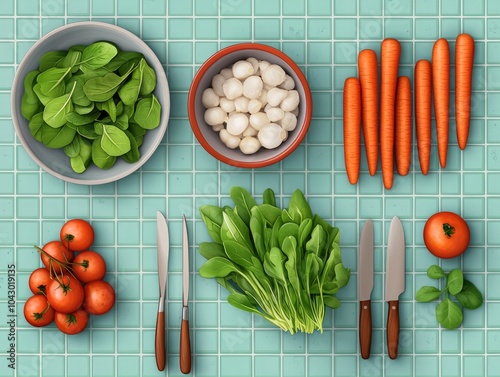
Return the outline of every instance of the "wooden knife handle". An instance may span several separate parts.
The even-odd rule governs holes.
[[[388,304],[387,330],[387,344],[388,354],[391,359],[396,359],[398,355],[398,347],[400,327],[399,310],[399,301],[395,300],[393,301],[389,301]]]
[[[165,335],[165,312],[162,311],[157,313],[157,317],[155,337],[155,351],[156,361],[157,367],[159,371],[163,371],[165,369],[166,363]]]
[[[371,300],[366,300],[364,301],[360,301],[359,331],[359,339],[360,343],[361,355],[363,359],[368,359],[370,355],[371,342],[372,338],[372,328],[371,305]]]
[[[180,369],[182,373],[186,374],[190,373],[191,369],[191,350],[190,343],[189,324],[188,320],[182,320],[181,326],[180,347]]]

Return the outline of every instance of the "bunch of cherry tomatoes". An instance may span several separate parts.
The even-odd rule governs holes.
[[[33,271],[29,278],[29,286],[34,295],[27,300],[24,307],[24,315],[28,323],[37,327],[46,326],[54,321],[59,330],[67,334],[76,334],[84,331],[89,319],[89,314],[100,315],[106,313],[113,307],[115,300],[115,292],[112,286],[103,279],[106,273],[106,262],[100,254],[90,249],[94,239],[94,232],[92,227],[87,221],[79,219],[72,219],[64,224],[60,232],[60,240],[49,241],[43,248],[37,248],[44,266]]]

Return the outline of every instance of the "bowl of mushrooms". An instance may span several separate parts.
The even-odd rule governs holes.
[[[293,60],[281,51],[266,45],[255,43],[243,43],[227,47],[212,55],[198,70],[191,85],[188,97],[188,113],[191,126],[196,138],[208,153],[224,163],[238,167],[255,168],[267,166],[278,162],[293,152],[303,140],[308,130],[312,115],[312,99],[310,89],[304,74]]]

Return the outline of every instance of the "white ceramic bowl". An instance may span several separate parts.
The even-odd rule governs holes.
[[[61,27],[47,34],[32,46],[23,59],[18,68],[13,82],[11,98],[11,111],[16,132],[23,146],[32,159],[44,170],[56,177],[72,183],[90,185],[102,184],[112,182],[131,174],[143,165],[152,155],[160,143],[166,131],[170,109],[170,99],[168,83],[163,67],[153,51],[139,38],[130,32],[120,27],[105,23],[89,21],[70,24]],[[87,45],[100,40],[111,41],[122,51],[135,51],[143,54],[147,62],[155,71],[157,79],[157,84],[154,93],[162,107],[160,125],[156,128],[147,132],[142,145],[139,149],[141,156],[138,162],[130,164],[119,158],[113,167],[107,170],[101,169],[92,164],[81,174],[74,172],[71,167],[69,159],[62,149],[51,149],[34,139],[29,130],[27,121],[21,114],[21,99],[24,91],[23,82],[27,73],[38,68],[40,57],[46,52],[56,50],[65,50],[76,44]]]
[[[188,113],[191,126],[197,139],[207,152],[222,162],[238,167],[251,168],[257,168],[267,166],[278,162],[293,152],[300,144],[308,131],[312,116],[312,98],[309,86],[304,75],[295,62],[282,51],[266,45],[255,43],[243,43],[227,47],[214,54],[200,67],[195,76],[188,95]],[[238,61],[251,57],[272,63],[280,65],[295,81],[295,88],[298,92],[300,99],[298,119],[296,128],[289,133],[287,140],[278,147],[273,149],[262,148],[253,154],[244,154],[238,149],[230,149],[221,141],[218,133],[214,132],[204,119],[205,109],[201,100],[203,91],[211,85],[212,78],[224,68],[228,67]]]

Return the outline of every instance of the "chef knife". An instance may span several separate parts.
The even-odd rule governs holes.
[[[182,265],[183,291],[183,297],[182,320],[181,327],[180,350],[180,368],[182,373],[186,374],[190,373],[191,367],[191,350],[190,345],[189,322],[189,312],[188,308],[189,286],[190,273],[189,264],[189,245],[187,224],[185,216],[183,215],[182,246],[182,252],[183,256]]]
[[[168,228],[166,220],[162,213],[158,211],[157,214],[157,247],[158,267],[159,289],[159,298],[155,338],[155,350],[156,362],[158,370],[163,371],[166,365],[165,323],[165,296],[167,279],[169,248],[169,239]]]
[[[387,344],[388,354],[391,359],[397,358],[400,326],[399,313],[399,295],[405,291],[405,246],[404,231],[400,220],[395,216],[392,220],[390,225],[387,248],[386,273],[385,300],[388,302],[387,330]]]
[[[373,261],[373,224],[371,220],[367,220],[364,226],[360,237],[360,241],[358,253],[358,295],[360,302],[359,331],[359,336],[361,355],[366,360],[370,355],[370,351],[372,336],[372,328],[371,305],[370,297],[373,289],[374,278]]]

